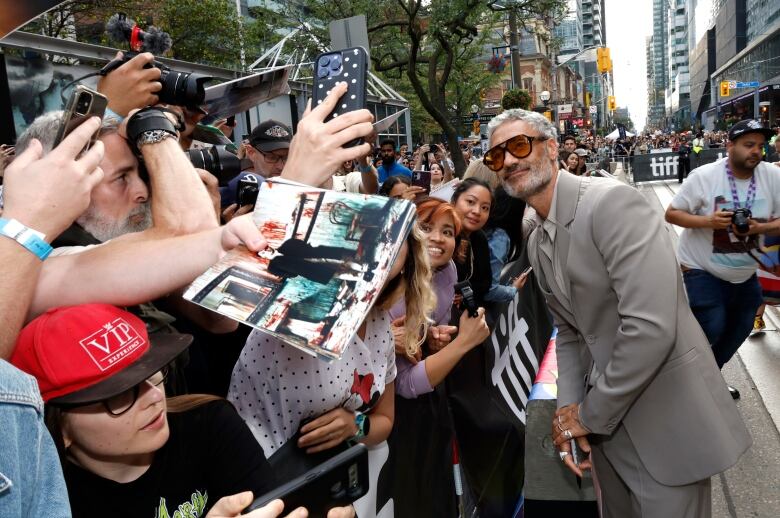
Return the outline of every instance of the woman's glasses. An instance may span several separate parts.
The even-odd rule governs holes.
[[[532,151],[532,144],[534,140],[539,141],[545,141],[546,137],[535,136],[537,137],[522,135],[522,134],[511,138],[504,142],[495,146],[486,152],[482,162],[491,170],[496,172],[502,169],[504,165],[505,153],[508,152],[516,158],[524,158],[530,155]]]
[[[169,367],[165,366],[159,371],[155,373],[144,381],[125,391],[112,397],[107,399],[102,402],[107,411],[112,415],[119,416],[125,413],[131,409],[137,400],[140,392],[140,388],[143,383],[148,383],[156,387],[162,384],[167,378],[169,371]]]

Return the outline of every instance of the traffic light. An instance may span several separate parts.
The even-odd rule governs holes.
[[[612,61],[610,55],[610,50],[606,46],[601,48],[597,48],[597,68],[599,73],[606,73],[612,71]]]
[[[611,111],[615,111],[617,108],[616,100],[614,96],[609,96],[608,99],[608,109]]]
[[[720,84],[720,97],[728,97],[730,94],[729,82],[727,81],[722,81]]]

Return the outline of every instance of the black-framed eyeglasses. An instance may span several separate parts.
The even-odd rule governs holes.
[[[139,396],[141,385],[148,383],[156,387],[164,383],[168,376],[170,369],[168,365],[161,369],[142,382],[127,390],[103,401],[102,404],[109,413],[114,416],[119,416],[127,412],[133,407]]]
[[[530,155],[533,149],[532,145],[534,140],[539,141],[547,140],[547,137],[541,136],[529,136],[521,134],[508,139],[504,142],[497,145],[487,151],[483,158],[483,163],[491,170],[496,172],[502,169],[504,165],[505,153],[508,152],[516,158],[522,159]]]
[[[263,156],[265,163],[270,165],[274,165],[280,162],[286,163],[288,156],[283,156],[277,155],[273,153],[267,153],[262,151],[258,149],[257,151]]]

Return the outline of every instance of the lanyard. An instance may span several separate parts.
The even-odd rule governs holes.
[[[725,167],[731,190],[732,200],[735,209],[740,208],[742,204],[739,200],[736,184],[733,174],[727,162]],[[751,209],[752,205],[755,200],[756,192],[756,188],[755,173],[751,177],[746,196],[745,208]]]

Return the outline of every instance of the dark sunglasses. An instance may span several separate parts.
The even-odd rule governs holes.
[[[532,151],[532,144],[534,140],[539,141],[544,141],[547,137],[537,136],[528,136],[520,134],[507,140],[504,142],[495,146],[487,151],[483,158],[483,163],[491,170],[496,172],[502,169],[504,164],[505,154],[507,151],[513,156],[520,159],[529,156]]]

